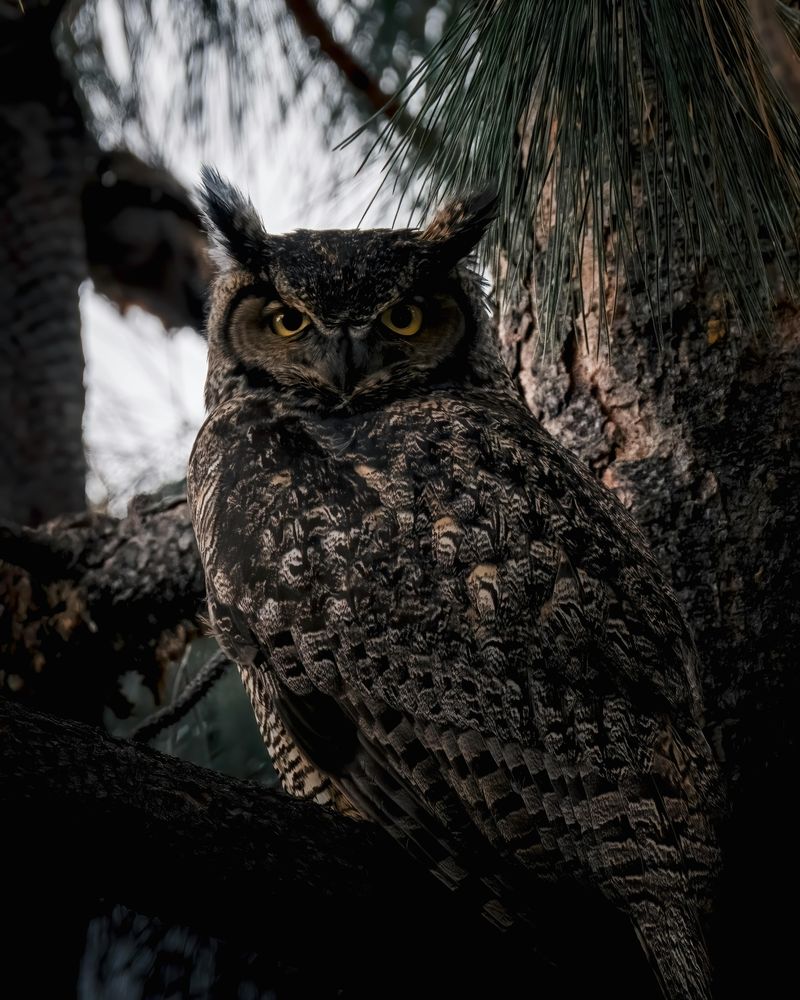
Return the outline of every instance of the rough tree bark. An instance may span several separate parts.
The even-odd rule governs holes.
[[[35,525],[56,514],[84,508],[85,458],[82,445],[83,373],[78,288],[87,272],[80,194],[92,168],[92,145],[79,110],[49,39],[66,0],[55,0],[48,4],[35,0],[15,9],[8,3],[0,13],[0,251],[0,420],[3,430],[0,452],[0,516]]]
[[[159,701],[166,665],[182,656],[188,642],[199,632],[205,608],[203,574],[185,499],[180,496],[151,503],[142,497],[122,521],[99,513],[55,520],[36,530],[0,525],[0,691],[22,702],[77,719],[100,723],[103,709],[107,705],[124,718],[131,709],[118,684],[121,672],[136,670]]]
[[[721,996],[729,991],[770,993],[793,961],[775,887],[795,873],[791,794],[797,762],[793,709],[800,691],[796,662],[800,633],[800,566],[796,541],[800,504],[800,456],[796,445],[800,412],[800,317],[775,278],[775,330],[771,339],[733,320],[720,279],[711,264],[699,275],[686,265],[680,240],[675,239],[671,301],[654,271],[637,284],[627,284],[625,274],[610,274],[606,301],[613,301],[612,283],[617,283],[618,310],[606,344],[593,311],[585,331],[562,330],[554,357],[544,361],[536,350],[536,315],[529,270],[512,294],[500,327],[508,359],[528,406],[556,438],[581,457],[633,512],[674,585],[693,627],[702,659],[708,736],[724,765],[731,810],[723,830],[725,873],[718,897],[715,954]],[[659,349],[648,307],[648,287],[654,302],[661,295],[664,347]]]
[[[749,6],[753,22],[764,50],[770,62],[773,74],[793,103],[796,109],[800,110],[800,60],[786,29],[782,23],[777,0],[749,0]]]
[[[651,995],[653,982],[630,928],[600,897],[540,884],[539,891],[548,922],[536,932],[524,925],[502,934],[479,916],[478,907],[449,892],[371,824],[348,820],[318,806],[111,739],[94,728],[34,713],[0,700],[0,798],[5,806],[0,838],[4,858],[27,875],[15,885],[6,883],[3,909],[25,957],[42,949],[41,924],[50,925],[53,905],[67,927],[94,896],[109,896],[161,918],[232,937],[267,954],[267,974],[281,997],[525,996],[532,981],[541,995],[575,996],[590,989],[641,999]],[[59,941],[47,941],[48,961],[28,965],[24,980],[30,994],[50,970]],[[20,958],[3,935],[4,955]]]

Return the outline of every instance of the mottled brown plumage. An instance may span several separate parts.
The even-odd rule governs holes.
[[[617,500],[543,430],[519,400],[500,359],[479,279],[463,261],[491,219],[491,199],[468,199],[448,208],[425,230],[265,234],[250,204],[210,172],[206,178],[205,207],[222,255],[209,321],[208,416],[190,459],[189,488],[197,537],[206,570],[211,618],[224,647],[237,660],[284,787],[381,824],[452,887],[484,886],[483,908],[502,924],[529,894],[531,877],[580,879],[598,887],[629,914],[669,997],[708,997],[711,973],[697,915],[707,907],[718,854],[710,818],[716,806],[716,769],[703,734],[694,644],[678,604],[635,524]],[[297,310],[309,324],[288,338],[275,334],[275,310]],[[409,303],[421,309],[422,327],[413,336],[394,333],[384,321],[409,319]]]

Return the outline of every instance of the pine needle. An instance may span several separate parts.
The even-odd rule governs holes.
[[[606,332],[616,307],[616,290],[608,301],[604,290],[620,266],[627,284],[645,289],[657,338],[671,313],[672,270],[682,247],[699,275],[710,260],[720,271],[733,307],[750,326],[769,329],[770,284],[764,255],[766,250],[791,292],[797,289],[789,259],[795,249],[800,177],[800,120],[768,69],[752,30],[747,0],[497,0],[468,0],[398,96],[400,103],[416,102],[416,130],[437,137],[421,158],[418,147],[390,123],[379,136],[394,168],[408,181],[412,169],[426,192],[423,213],[446,197],[493,181],[499,187],[502,216],[485,255],[492,262],[502,248],[509,263],[505,288],[532,274],[542,337],[549,344],[560,320],[577,321],[593,305]],[[794,38],[800,36],[800,17],[781,4],[782,21]]]

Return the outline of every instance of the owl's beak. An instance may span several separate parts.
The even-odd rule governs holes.
[[[369,360],[369,352],[366,339],[360,332],[342,328],[335,332],[339,335],[331,338],[332,342],[326,360],[326,375],[331,386],[344,395],[350,395],[366,373]]]

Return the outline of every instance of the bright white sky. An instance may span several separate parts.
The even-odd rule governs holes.
[[[89,497],[96,503],[110,502],[112,511],[122,514],[131,496],[183,477],[188,454],[203,416],[202,390],[205,373],[205,342],[189,329],[166,335],[157,320],[136,309],[122,317],[87,284],[81,295],[87,395],[85,437],[90,466]],[[212,163],[252,197],[269,231],[280,232],[299,227],[334,228],[356,226],[380,179],[380,161],[356,177],[360,159],[351,149],[335,152],[327,146],[319,128],[314,126],[314,102],[319,100],[322,83],[314,80],[283,126],[276,125],[274,89],[268,80],[255,87],[250,123],[243,131],[250,141],[233,139],[226,123],[225,78],[222,68],[213,88],[208,140],[201,142],[173,127],[170,78],[176,59],[171,59],[169,38],[152,57],[151,87],[145,97],[148,132],[155,138],[169,167],[190,187],[195,186],[202,161]],[[114,75],[124,82],[130,70],[122,37],[118,0],[101,0],[99,11],[107,56]],[[269,69],[274,80],[289,73],[282,50],[275,41]],[[367,225],[392,225],[391,211],[385,204],[369,213]],[[326,3],[336,26],[347,34],[345,11],[336,0]],[[357,122],[343,120],[340,139],[346,137]]]

